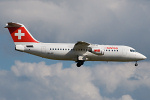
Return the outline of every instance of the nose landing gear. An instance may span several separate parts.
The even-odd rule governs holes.
[[[138,66],[138,64],[136,60],[135,66]]]

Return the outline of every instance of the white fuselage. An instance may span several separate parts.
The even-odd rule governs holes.
[[[77,67],[79,67],[84,64],[85,61],[136,61],[135,66],[139,65],[137,63],[138,60],[143,60],[147,58],[143,55],[135,51],[136,50],[132,48],[127,46],[111,45],[102,45],[92,44],[87,42],[81,41],[77,41],[79,42],[72,44],[74,43],[42,43],[36,40],[30,33],[23,24],[12,22],[8,22],[5,28],[9,28],[8,29],[13,40],[16,46],[16,50],[28,53],[39,56],[45,58],[57,60],[67,60],[76,61],[77,63]]]
[[[74,45],[76,44],[66,43],[31,43],[33,44],[20,45],[16,45],[16,50],[22,51],[28,53],[39,56],[45,58],[57,60],[68,60],[77,61],[79,56],[83,56],[87,58],[86,59],[85,61],[125,61],[123,62],[130,61],[136,61],[145,59],[147,58],[143,55],[137,52],[135,52],[133,48],[127,46],[113,45],[93,45],[94,47],[99,48],[102,50],[103,50],[104,54],[102,55],[97,55],[90,52],[89,52],[87,48],[83,47],[75,49],[74,50]]]

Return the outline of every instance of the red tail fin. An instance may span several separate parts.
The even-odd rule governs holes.
[[[38,43],[40,42],[35,39],[34,38],[25,27],[23,24],[16,23],[10,22],[9,22],[5,28],[8,28],[9,31],[13,40],[15,43],[15,44],[30,43]]]

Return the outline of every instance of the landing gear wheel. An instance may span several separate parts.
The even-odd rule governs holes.
[[[78,68],[79,67],[82,65],[79,63],[76,64]]]
[[[138,66],[137,62],[135,65],[136,66]]]
[[[77,65],[76,63],[77,67],[79,67],[84,64],[84,61],[77,61]]]
[[[138,66],[138,64],[136,60],[135,66]]]

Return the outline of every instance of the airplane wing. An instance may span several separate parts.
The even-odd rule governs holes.
[[[79,41],[74,45],[74,49],[80,48],[84,48],[85,46],[85,48],[89,46],[91,44],[83,41]]]
[[[89,59],[86,57],[86,55],[84,55],[86,53],[86,51],[84,51],[85,49],[88,49],[88,46],[92,44],[83,41],[79,41],[75,44],[73,49],[78,49],[81,50],[82,52],[79,53],[79,55],[77,56],[77,62],[79,59],[80,61],[85,61]],[[83,50],[83,51],[82,50]]]

